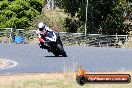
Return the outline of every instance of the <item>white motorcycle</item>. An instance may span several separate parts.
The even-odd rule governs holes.
[[[41,42],[40,45],[42,49],[46,49],[50,52],[52,52],[55,56],[59,57],[58,56],[62,55],[63,57],[67,57],[66,52],[64,50],[62,42],[60,39],[59,33],[51,31],[49,31],[46,36],[44,40],[45,40],[45,43],[42,44]]]

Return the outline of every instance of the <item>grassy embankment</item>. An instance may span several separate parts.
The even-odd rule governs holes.
[[[132,83],[126,84],[86,84],[83,86],[78,85],[76,82],[75,77],[75,73],[37,73],[31,74],[31,73],[29,74],[22,74],[6,75],[0,75],[0,88],[130,88],[132,87]],[[131,74],[131,72],[126,72],[129,73]]]

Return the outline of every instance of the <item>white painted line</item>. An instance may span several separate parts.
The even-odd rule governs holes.
[[[6,69],[14,67],[18,65],[18,63],[14,61],[5,59],[2,59],[4,64],[6,64],[1,66],[0,65],[0,69]]]

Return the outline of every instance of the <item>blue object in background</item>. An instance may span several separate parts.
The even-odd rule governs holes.
[[[15,43],[23,43],[25,40],[25,38],[21,36],[15,36]]]

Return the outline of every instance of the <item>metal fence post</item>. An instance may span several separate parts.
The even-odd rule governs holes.
[[[125,47],[126,48],[127,48],[128,42],[128,35],[126,35]]]
[[[87,20],[88,16],[87,18],[88,12],[88,0],[87,1],[86,7],[86,11],[85,24],[85,38],[87,34]]]
[[[10,35],[9,43],[13,42],[12,41],[12,34],[13,28],[11,28]]]

